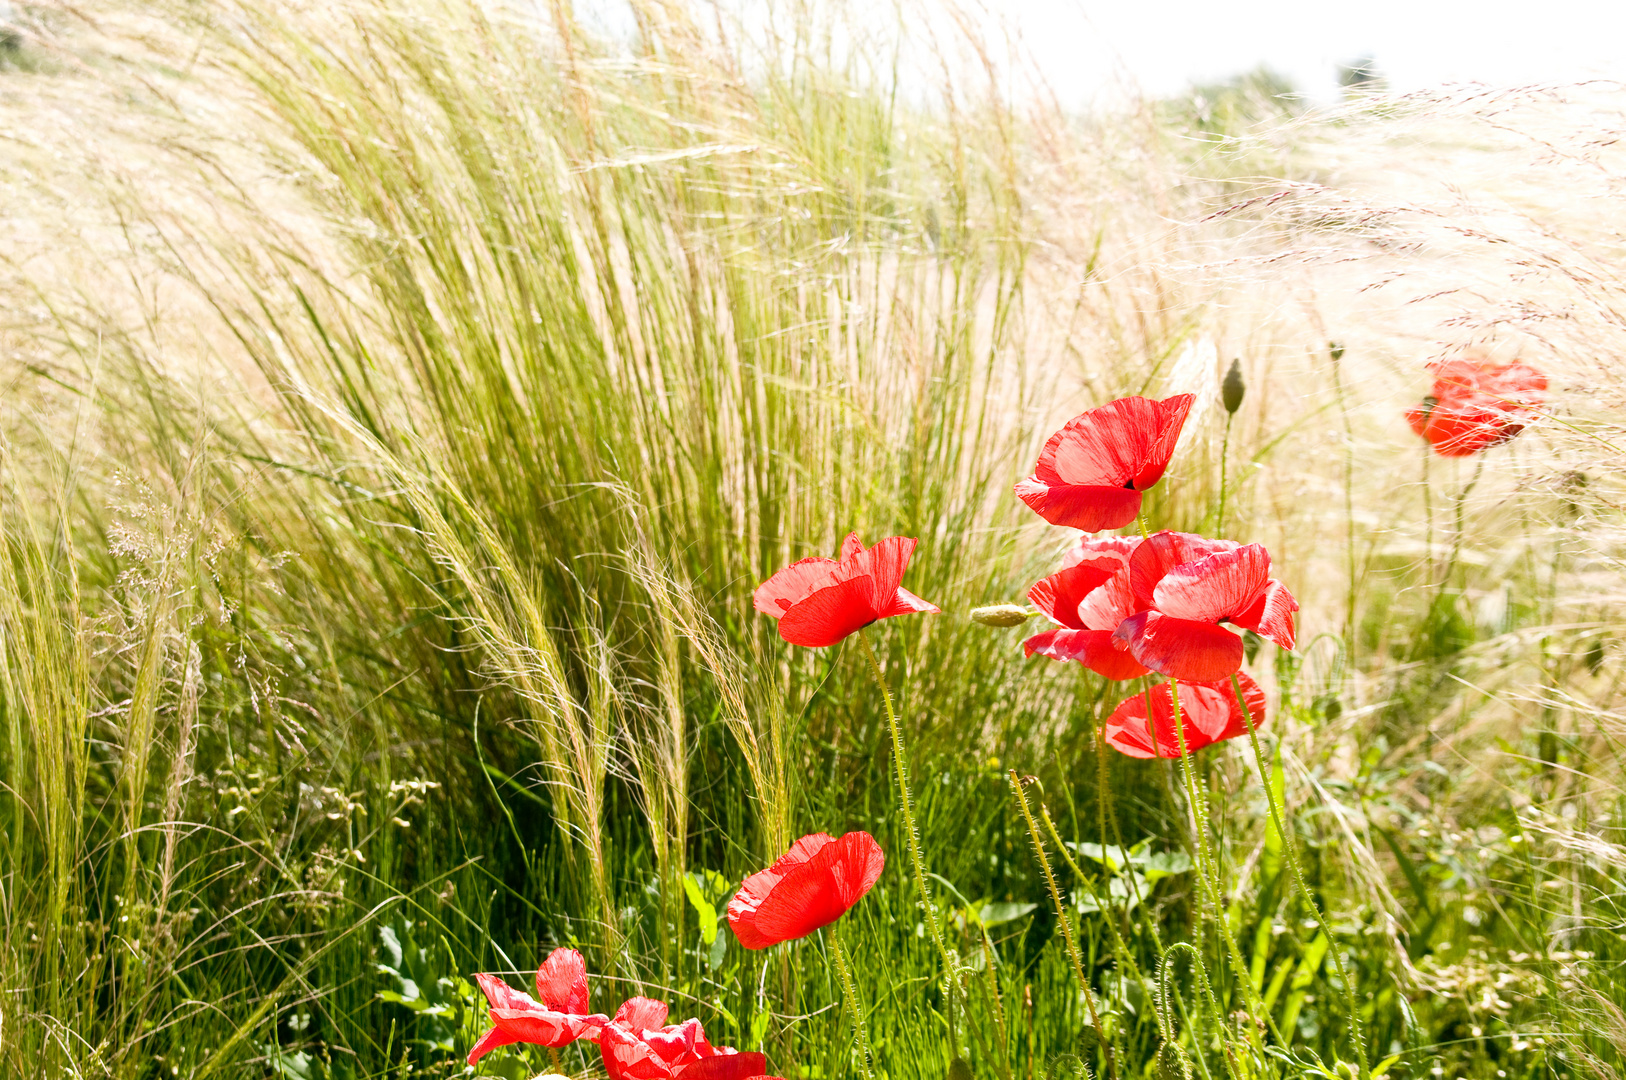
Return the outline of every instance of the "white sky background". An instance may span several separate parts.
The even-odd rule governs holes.
[[[1067,108],[1111,101],[1127,83],[1153,96],[1172,95],[1194,82],[1218,81],[1265,64],[1286,77],[1313,103],[1337,99],[1337,65],[1371,55],[1393,90],[1405,92],[1456,82],[1482,82],[1494,85],[1574,81],[1595,76],[1626,78],[1626,3],[1603,0],[1489,0],[1476,4],[1446,0],[1318,0],[1003,0],[962,0],[962,8],[985,12],[979,19],[991,41],[1007,37],[990,31],[1002,22],[1020,42],[1018,49]],[[917,12],[939,6],[930,0],[848,0],[847,13],[895,27],[902,2],[911,45],[918,47],[951,25],[942,15],[923,19]],[[630,28],[623,0],[576,0],[587,21],[613,33]],[[765,25],[766,0],[721,0],[748,24]]]

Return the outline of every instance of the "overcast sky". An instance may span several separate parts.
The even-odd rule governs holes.
[[[1154,95],[1173,93],[1192,82],[1222,78],[1264,63],[1286,75],[1312,98],[1325,100],[1335,95],[1337,65],[1365,55],[1373,56],[1395,90],[1416,90],[1451,81],[1481,81],[1494,84],[1575,80],[1593,75],[1626,76],[1626,3],[1570,0],[1511,3],[1500,0],[1474,4],[1441,0],[1348,0],[1340,3],[1273,0],[1005,0],[991,5],[1020,29],[1023,40],[1064,100],[1073,103],[1097,91],[1118,67]]]
[[[1002,21],[1019,36],[1025,52],[1066,106],[1084,106],[1127,80],[1156,97],[1174,93],[1195,82],[1220,80],[1265,64],[1286,76],[1311,100],[1326,102],[1337,97],[1337,65],[1371,55],[1393,89],[1407,92],[1451,82],[1479,81],[1497,85],[1573,81],[1592,76],[1626,77],[1626,2],[1601,0],[1536,0],[1532,2],[1437,0],[1098,0],[958,0],[963,8],[987,10],[990,23]],[[834,0],[860,19],[898,25],[900,8],[910,37],[922,44],[932,26],[947,27],[947,19],[921,20],[916,12],[941,8],[937,0]],[[625,0],[575,0],[579,11],[600,28],[622,33],[632,29]],[[700,0],[719,3],[761,27],[768,0]],[[780,1],[781,12],[797,4]]]

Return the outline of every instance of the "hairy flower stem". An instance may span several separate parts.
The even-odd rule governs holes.
[[[1359,1080],[1367,1080],[1369,1073],[1368,1057],[1360,1026],[1355,984],[1345,968],[1330,927],[1308,888],[1293,838],[1284,828],[1283,815],[1270,780],[1251,712],[1243,696],[1237,675],[1233,674],[1232,683],[1248,732],[1262,783],[1264,787],[1271,820],[1280,838],[1297,888],[1306,905],[1311,909],[1322,934],[1327,938],[1329,954],[1344,988],[1352,1041],[1359,1065]]]
[[[1044,842],[1031,811],[1022,782],[1013,768],[1009,773],[1009,781],[1030,835],[1038,861],[1043,871],[1057,914],[1067,954],[1080,987],[1092,1025],[1099,1041],[1106,1053],[1109,1076],[1116,1076],[1115,1055],[1106,1037],[1096,1008],[1094,996],[1083,968],[1082,956],[1075,938],[1071,921],[1044,848]]]
[[[841,943],[840,932],[833,930],[829,939],[830,952],[834,960],[847,1008],[852,1017],[854,1032],[860,1055],[862,1073],[865,1080],[873,1080],[873,1063],[867,1033],[864,1010]]]
[[[1220,492],[1216,532],[1220,536],[1224,536],[1224,528],[1228,483],[1228,448],[1233,418],[1233,414],[1227,413],[1222,441],[1222,451],[1220,465]]]
[[[943,963],[944,977],[954,977],[954,969],[930,896],[908,781],[906,755],[900,727],[886,680],[867,635],[860,631],[857,635],[880,691],[891,735],[896,776],[909,853],[926,927]]]
[[[1042,800],[1039,804],[1039,815],[1061,858],[1107,918],[1106,922],[1112,937],[1115,952],[1121,971],[1132,975],[1137,979],[1144,979],[1144,974],[1130,951],[1115,919],[1117,913],[1109,908],[1110,888],[1107,897],[1103,898],[1096,893],[1088,878],[1081,870],[1068,852]],[[1166,1021],[1162,1009],[1154,1010],[1154,1018],[1160,1037],[1166,1040],[1170,1038],[1171,1025]],[[1103,841],[1103,857],[1108,848]],[[1129,875],[1133,887],[1134,875],[1131,871]],[[1161,958],[1163,950],[1159,943],[1158,951]],[[1138,907],[1138,888],[1135,889]]]
[[[1249,1011],[1264,1020],[1280,1046],[1288,1046],[1255,988],[1223,909],[1217,860],[1209,846],[1207,817],[1184,736],[1178,696],[1178,680],[1170,679],[1173,726],[1176,734],[1182,771],[1194,829],[1197,835],[1198,875],[1210,904],[1211,912],[1244,995]],[[1258,1031],[1257,1026],[1249,1025],[1250,1041],[1257,1041]]]

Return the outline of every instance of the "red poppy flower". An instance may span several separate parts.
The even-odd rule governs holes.
[[[669,1010],[665,1003],[636,996],[624,1002],[613,1019],[606,1022],[597,1038],[609,1080],[752,1080],[765,1074],[765,1056],[755,1052],[742,1053],[730,1047],[714,1047],[708,1042],[698,1019],[689,1019],[680,1024],[663,1026]]]
[[[1140,513],[1143,491],[1156,484],[1166,470],[1194,398],[1186,394],[1159,401],[1138,397],[1123,398],[1077,416],[1047,441],[1039,456],[1033,475],[1016,483],[1015,494],[1048,522],[1093,532],[1126,526]]]
[[[1127,566],[1129,557],[1142,542],[1142,536],[1126,536],[1082,537],[1062,555],[1061,564],[1064,569],[1087,561],[1103,568],[1122,569]]]
[[[482,973],[475,976],[488,1001],[493,1027],[473,1047],[467,1060],[471,1066],[487,1053],[502,1046],[520,1042],[558,1048],[581,1038],[595,1039],[609,1019],[601,1014],[588,1014],[589,995],[583,958],[575,949],[561,948],[553,951],[537,971],[536,980],[539,1001],[511,988],[501,979]]]
[[[1497,365],[1481,357],[1472,356],[1433,363],[1429,366],[1436,376],[1429,398],[1405,413],[1410,427],[1442,456],[1466,457],[1511,439],[1523,431],[1524,419],[1536,413],[1549,382],[1545,374],[1520,361]]]
[[[1283,584],[1269,577],[1271,557],[1261,544],[1244,545],[1185,534],[1165,532],[1154,535],[1134,550],[1125,574],[1136,613],[1124,619],[1115,632],[1116,639],[1127,645],[1137,662],[1180,681],[1207,682],[1223,680],[1240,669],[1244,656],[1243,640],[1220,624],[1228,623],[1257,633],[1285,649],[1294,645],[1293,615],[1299,605]]]
[[[885,855],[872,836],[864,832],[849,832],[837,840],[824,833],[803,836],[769,868],[748,876],[726,909],[728,922],[739,941],[748,949],[762,949],[779,942],[802,938],[843,916],[876,882],[884,869]]]
[[[1024,642],[1025,655],[1039,654],[1058,660],[1075,660],[1108,679],[1124,680],[1145,675],[1148,671],[1128,650],[1128,644],[1114,639],[1114,633],[1123,620],[1134,613],[1124,566],[1112,558],[1083,560],[1036,583],[1028,593],[1029,600],[1062,627],[1035,635]]]
[[[1149,690],[1154,718],[1149,729],[1147,721],[1147,694],[1138,694],[1121,702],[1104,725],[1104,740],[1124,754],[1139,758],[1179,758],[1181,745],[1174,725],[1172,684],[1162,683]],[[1228,678],[1222,682],[1204,683],[1179,682],[1178,689],[1181,725],[1188,754],[1213,743],[1245,735],[1248,727]],[[1264,725],[1266,697],[1256,682],[1244,672],[1237,675],[1254,729]]]
[[[938,613],[941,609],[901,587],[900,582],[917,542],[914,538],[889,537],[866,550],[857,534],[850,532],[843,542],[840,561],[818,557],[803,559],[777,572],[754,591],[755,610],[778,619],[780,636],[789,643],[811,647],[830,646],[881,618],[914,613]]]

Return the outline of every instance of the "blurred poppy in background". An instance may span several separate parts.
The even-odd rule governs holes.
[[[727,919],[738,940],[748,949],[761,949],[783,941],[802,938],[841,917],[876,883],[885,866],[885,854],[871,835],[864,832],[850,832],[837,839],[822,833],[801,837],[775,864],[746,878],[727,908]]]
[[[1047,441],[1038,458],[1033,474],[1015,484],[1015,494],[1048,522],[1093,532],[1127,526],[1140,513],[1143,492],[1157,483],[1167,467],[1195,397],[1185,393],[1160,401],[1137,397],[1119,399],[1075,417]]]
[[[1179,758],[1181,743],[1174,724],[1174,694],[1171,683],[1163,683],[1121,702],[1105,723],[1103,734],[1107,743],[1126,755],[1139,758]],[[1178,702],[1185,747],[1188,754],[1211,744],[1247,734],[1247,725],[1229,678],[1221,682],[1207,683],[1179,682]],[[1263,691],[1251,677],[1244,673],[1237,676],[1254,728],[1264,724],[1266,703]],[[1148,725],[1148,696],[1151,700],[1152,722]]]
[[[775,573],[754,591],[754,609],[779,620],[779,635],[789,643],[809,647],[827,647],[880,619],[912,613],[938,613],[941,609],[901,587],[901,580],[917,542],[914,538],[888,537],[867,550],[856,532],[844,538],[840,561],[819,557],[803,559]]]
[[[1547,375],[1519,360],[1500,365],[1478,356],[1470,356],[1429,364],[1436,377],[1428,397],[1405,413],[1409,424],[1440,456],[1467,457],[1511,439],[1523,432],[1525,420],[1537,414],[1548,384]]]

